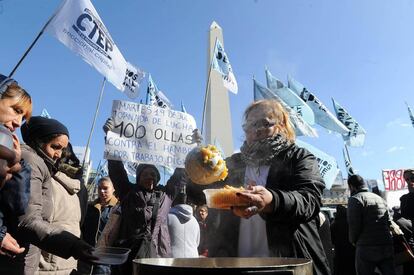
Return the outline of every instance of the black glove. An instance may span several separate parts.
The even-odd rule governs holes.
[[[103,130],[106,135],[108,131],[112,131],[114,129],[115,125],[115,124],[112,118],[108,118],[103,126]]]
[[[94,248],[84,241],[79,239],[78,241],[73,244],[72,249],[72,253],[71,253],[74,258],[77,259],[88,262],[96,260],[98,260],[98,258],[97,257],[93,255]]]

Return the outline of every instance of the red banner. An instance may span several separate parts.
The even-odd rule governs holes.
[[[383,179],[386,191],[396,191],[406,189],[407,187],[406,183],[403,176],[404,170],[405,169],[396,169],[392,170],[384,170],[382,171]]]

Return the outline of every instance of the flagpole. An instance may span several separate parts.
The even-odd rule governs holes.
[[[89,147],[90,142],[95,125],[98,114],[98,113],[102,99],[105,85],[106,83],[106,78],[105,76],[102,82],[101,90],[99,98],[97,104],[93,121],[89,135],[87,143],[83,160],[82,164],[82,168],[84,168],[87,151]]]
[[[350,157],[348,149],[348,147],[345,143],[344,145],[345,151],[347,157],[349,161],[349,167],[350,165],[349,169],[348,167],[346,167],[347,169],[348,177],[352,174],[350,173],[354,173],[351,160]]]
[[[49,19],[43,27],[37,36],[28,48],[15,66],[11,72],[8,77],[12,77],[17,69],[20,65],[31,50],[43,33],[46,28],[61,9],[62,8],[65,1],[64,1],[51,17]]]
[[[211,72],[213,60],[215,54],[215,50],[218,38],[216,36],[214,47],[213,54],[212,54],[209,66],[209,71],[207,81],[206,89],[205,93],[203,109],[202,120],[201,131],[201,135],[203,134],[204,124],[205,115],[207,106],[208,90],[209,92],[210,84]]]

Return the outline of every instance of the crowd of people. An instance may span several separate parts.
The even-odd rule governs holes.
[[[183,168],[177,168],[165,186],[159,185],[160,173],[153,164],[139,164],[136,170],[136,182],[130,183],[122,161],[108,160],[109,176],[98,179],[98,199],[88,203],[88,195],[82,178],[83,170],[71,147],[69,129],[57,120],[32,115],[32,98],[14,79],[0,75],[0,274],[132,274],[132,260],[139,258],[256,257],[280,257],[303,258],[311,260],[314,275],[343,274],[369,275],[379,270],[383,274],[413,274],[413,259],[405,258],[404,265],[396,266],[397,257],[408,251],[396,246],[396,240],[403,240],[403,248],[413,247],[412,224],[414,217],[414,170],[405,170],[404,177],[408,185],[409,193],[401,197],[401,209],[395,209],[392,218],[386,203],[380,196],[368,191],[362,177],[354,174],[347,179],[351,195],[347,207],[339,205],[333,222],[321,213],[321,199],[325,184],[320,174],[315,156],[295,144],[295,134],[286,111],[277,100],[259,100],[249,105],[245,111],[242,126],[246,139],[239,152],[226,159],[229,175],[225,180],[206,187],[193,184]],[[247,206],[233,207],[229,210],[208,209],[203,192],[203,188],[219,188],[225,185],[246,188],[236,194]],[[120,266],[102,264],[94,252],[96,248],[110,246],[130,249],[128,260]],[[105,134],[115,127],[110,118],[104,125]],[[23,145],[14,132],[20,127]],[[193,140],[201,140],[196,131]]]

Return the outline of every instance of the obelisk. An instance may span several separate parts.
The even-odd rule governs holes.
[[[233,146],[232,127],[230,109],[228,90],[223,85],[223,80],[221,74],[215,70],[211,70],[211,61],[214,53],[215,41],[219,39],[224,48],[222,29],[214,20],[210,27],[208,45],[207,77],[210,77],[208,85],[207,94],[204,132],[205,144],[211,144],[218,143],[223,151],[225,158],[233,154]]]

